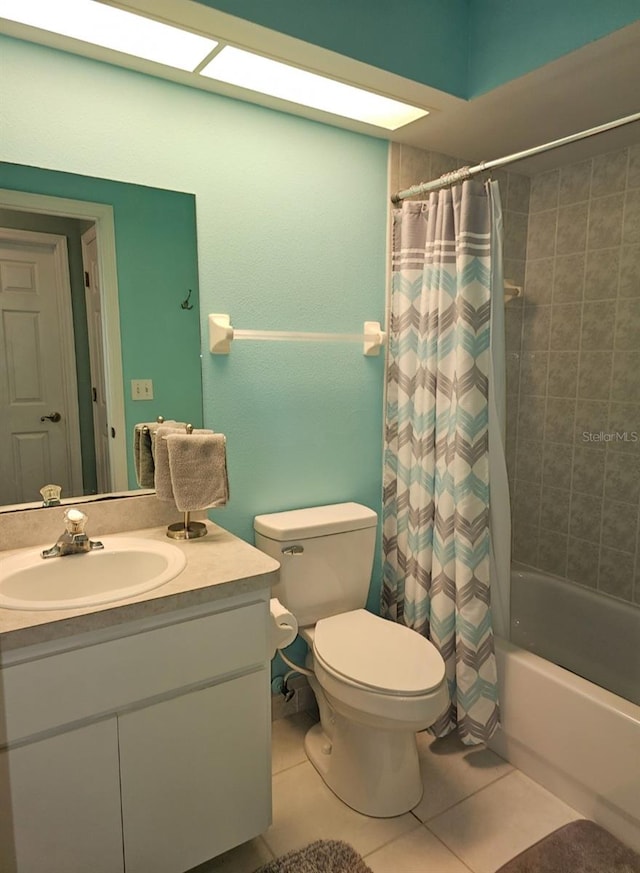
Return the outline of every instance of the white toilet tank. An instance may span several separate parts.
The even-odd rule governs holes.
[[[279,583],[272,590],[273,595],[294,614],[300,627],[311,626],[322,618],[364,607],[367,599],[373,562],[376,536],[377,514],[367,507],[356,503],[343,503],[256,516],[254,521],[255,545],[281,563]]]

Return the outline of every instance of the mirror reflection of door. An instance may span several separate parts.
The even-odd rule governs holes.
[[[96,228],[93,226],[82,234],[82,257],[84,270],[85,292],[91,379],[91,392],[96,465],[97,493],[109,492],[111,485],[109,458],[109,430],[107,408],[107,399],[103,347],[102,301],[101,293]]]
[[[0,379],[0,443],[5,449],[0,454],[0,503],[16,503],[36,499],[40,488],[50,482],[61,485],[64,493],[82,493],[82,467],[71,297],[66,236],[7,228],[0,228],[0,305],[2,320],[0,343],[3,375]]]

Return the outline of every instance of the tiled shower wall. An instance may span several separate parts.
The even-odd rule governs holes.
[[[640,146],[636,146],[534,176],[531,180],[524,301],[507,304],[508,425],[514,559],[629,601],[640,600]]]
[[[637,146],[532,177],[502,171],[492,174],[500,183],[505,223],[504,277],[524,287],[524,298],[506,303],[507,378],[507,457],[511,491],[514,559],[629,601],[640,601],[640,150]],[[466,163],[440,154],[392,144],[390,160],[390,187],[394,191],[437,177]]]

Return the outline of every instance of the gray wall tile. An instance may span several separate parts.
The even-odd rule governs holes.
[[[540,515],[540,528],[549,531],[554,531],[564,534],[568,533],[570,502],[571,495],[569,490],[543,487],[541,494]]]
[[[579,349],[582,312],[581,304],[562,304],[552,305],[550,316],[551,320],[550,343],[550,350],[575,350]],[[523,336],[526,342],[526,329]]]
[[[532,178],[530,192],[530,214],[554,208],[558,205],[560,172],[556,169],[536,176]]]
[[[603,504],[602,525],[602,542],[612,548],[622,551],[633,552],[636,546],[636,541],[638,517],[638,509],[628,504],[605,499]]]
[[[529,259],[526,264],[524,291],[525,303],[530,304],[546,304],[551,303],[554,285],[554,258]]]
[[[618,300],[615,328],[615,339],[614,346],[616,350],[636,351],[640,349],[640,297],[638,298],[627,298]]]
[[[577,397],[578,366],[579,352],[552,351],[549,355],[549,361],[547,391],[550,397]]]
[[[583,162],[563,167],[560,170],[560,178],[559,201],[560,205],[566,205],[588,200],[590,187],[593,161],[589,160]]]
[[[622,245],[620,252],[619,293],[619,297],[640,297],[640,245]]]
[[[627,180],[627,188],[640,187],[640,144],[637,144],[629,148],[629,158]]]
[[[505,224],[504,275],[524,288],[523,299],[509,303],[505,308],[508,393],[507,416],[507,459],[512,500],[513,558],[611,595],[640,604],[640,232],[640,144],[529,178],[499,170]],[[392,143],[391,166],[394,190],[447,173],[468,161]]]
[[[605,452],[597,451],[592,448],[586,448],[577,445],[574,450],[573,461],[572,482],[571,486],[573,491],[583,493],[600,498],[603,494],[605,471]]]
[[[541,530],[540,535],[538,553],[538,566],[542,569],[554,575],[565,577],[566,573],[568,550],[568,537],[564,534],[547,530]]]
[[[597,302],[585,302],[582,315],[581,340],[581,348],[584,351],[609,350],[613,349],[613,345],[616,314],[616,301],[599,301]]]
[[[540,513],[537,526],[521,503],[521,525],[527,525],[528,537],[520,531],[514,538],[518,553],[535,566],[623,599],[640,601],[640,552],[638,512],[640,508],[640,229],[640,145],[543,174],[532,179],[519,386],[529,408],[519,419],[529,433],[546,397],[542,438],[537,425],[533,444],[517,437],[516,448],[520,471],[535,483],[535,497],[527,500]],[[555,247],[550,238],[555,226]]]
[[[511,211],[526,213],[528,217],[530,201],[530,193],[531,181],[529,177],[520,175],[516,173],[508,173],[506,208]]]
[[[610,443],[606,452],[605,489],[604,495],[606,500],[612,500],[638,506],[640,499],[640,467],[636,464],[631,463],[628,454],[614,451]]]
[[[616,192],[624,191],[626,184],[627,168],[629,153],[628,148],[617,152],[610,152],[593,159],[593,172],[591,186],[591,197],[598,197]]]
[[[634,401],[640,398],[640,351],[635,352],[615,351],[613,357],[613,382],[611,394],[611,399],[620,402]]]
[[[598,579],[599,557],[600,545],[569,536],[568,543],[567,577],[571,580],[586,586],[596,588]]]
[[[569,530],[571,536],[589,541],[593,543],[599,543],[602,522],[603,502],[600,498],[591,495],[579,493],[574,491],[571,497],[570,519]]]
[[[610,395],[611,377],[613,362],[613,353],[602,351],[582,351],[580,358],[578,396],[584,399],[608,399]]]
[[[614,298],[617,296],[620,262],[620,247],[609,249],[600,249],[588,252],[587,256],[585,274],[585,299],[593,300]]]
[[[574,449],[572,445],[545,441],[543,447],[543,463],[542,480],[545,487],[553,487],[569,491],[571,487],[572,461]]]
[[[553,303],[564,303],[580,301],[583,297],[585,284],[585,253],[580,253],[563,255],[551,260],[551,269],[555,262],[555,269],[553,273]]]
[[[529,218],[527,244],[527,256],[531,258],[542,258],[553,257],[555,253],[556,231],[558,216],[558,210],[552,210],[544,212],[532,213]]]
[[[593,199],[590,204],[587,242],[589,249],[609,248],[620,245],[622,241],[622,224],[624,205],[624,194],[615,194],[608,196]],[[628,242],[638,241],[629,239]]]
[[[586,250],[588,211],[587,202],[564,207],[558,209],[558,215],[556,237],[556,255],[566,255]]]
[[[610,595],[626,600],[631,601],[633,589],[634,554],[618,551],[603,547],[600,556],[598,578],[598,590]]]
[[[640,188],[627,189],[624,207],[624,222],[622,236],[622,242],[627,245],[640,243]]]

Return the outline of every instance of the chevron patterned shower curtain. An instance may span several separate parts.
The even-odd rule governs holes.
[[[434,642],[445,662],[451,705],[431,730],[443,737],[457,726],[464,743],[473,744],[487,740],[499,723],[489,585],[489,490],[488,417],[492,217],[489,190],[480,182],[468,180],[457,186],[431,193],[428,202],[407,201],[394,213],[392,298],[386,400],[383,537],[384,562],[383,614],[420,632]]]

